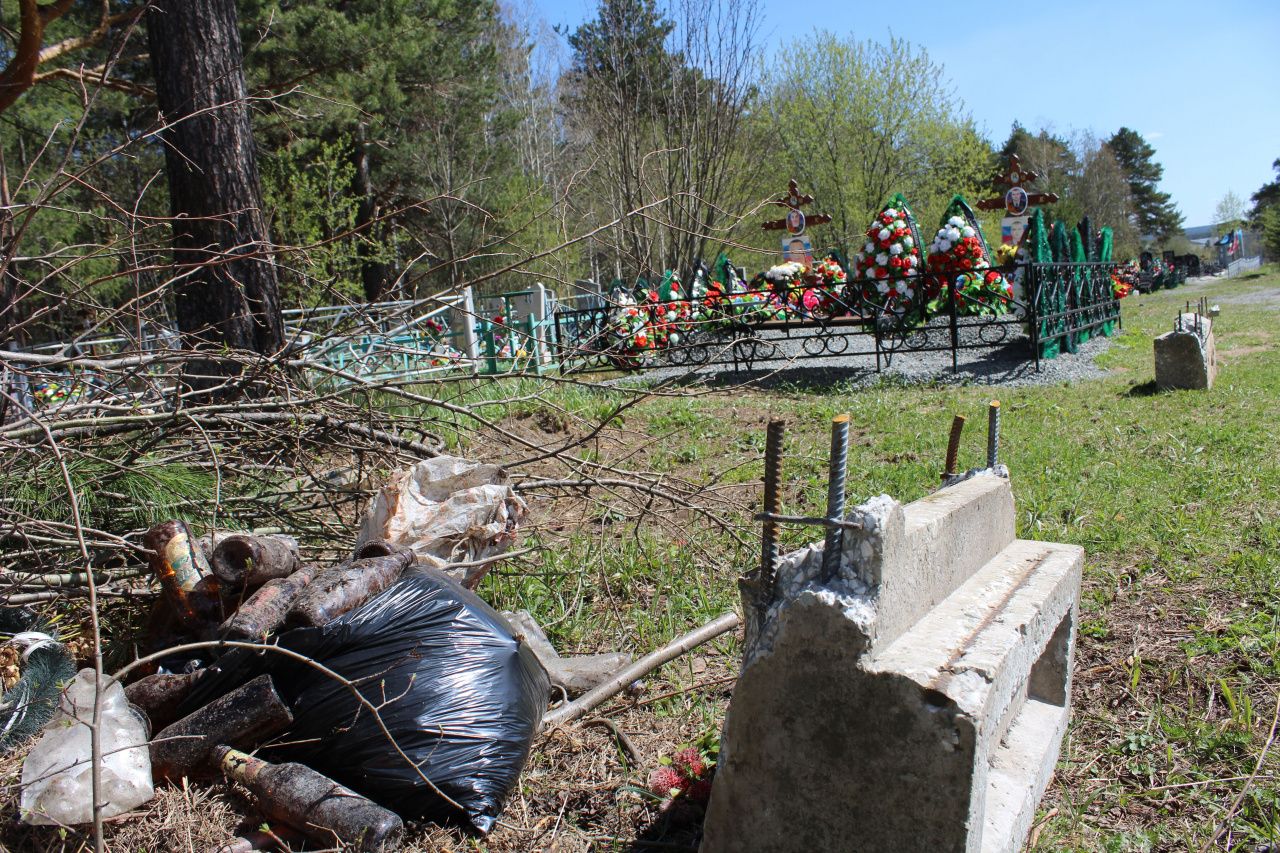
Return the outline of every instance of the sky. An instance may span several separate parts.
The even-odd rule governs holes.
[[[1090,131],[1104,139],[1123,126],[1138,130],[1153,147],[1165,172],[1159,188],[1171,194],[1190,227],[1212,224],[1216,204],[1230,190],[1244,200],[1275,175],[1272,164],[1280,155],[1280,0],[1233,2],[1067,0],[993,3],[982,0],[962,4],[933,2],[819,2],[815,0],[760,0],[766,51],[802,46],[815,28],[883,41],[891,34],[923,46],[946,71],[973,118],[995,144],[1003,143],[1015,118],[1034,132],[1043,126],[1066,137],[1074,131]],[[550,24],[573,28],[594,15],[596,0],[531,0],[530,5]]]

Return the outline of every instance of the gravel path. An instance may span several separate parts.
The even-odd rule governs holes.
[[[644,383],[706,381],[724,385],[753,384],[827,384],[839,381],[860,388],[883,382],[963,384],[1018,386],[1045,385],[1097,378],[1107,374],[1094,364],[1094,358],[1110,346],[1110,338],[1094,337],[1073,354],[1063,353],[1053,360],[1040,360],[1039,371],[1030,355],[1029,339],[1015,326],[1010,326],[1008,339],[1002,344],[959,350],[957,368],[953,373],[951,351],[927,352],[899,351],[893,355],[891,364],[877,372],[875,355],[836,355],[802,359],[803,340],[786,338],[782,333],[768,332],[760,336],[777,346],[777,358],[756,364],[755,369],[734,371],[731,366],[718,365],[702,367],[675,366],[646,369],[640,377]],[[949,340],[944,320],[935,320],[928,331],[935,341]],[[854,336],[849,348],[868,349],[874,345],[869,335]],[[961,329],[961,342],[981,344],[976,329]],[[633,382],[636,376],[612,381]]]

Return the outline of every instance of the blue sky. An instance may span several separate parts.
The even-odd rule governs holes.
[[[1123,125],[1139,131],[1155,149],[1165,170],[1161,189],[1171,193],[1190,226],[1210,224],[1217,201],[1230,189],[1245,200],[1274,174],[1271,163],[1280,156],[1280,0],[1234,2],[1057,0],[1053,2],[818,2],[814,0],[761,0],[767,45],[797,45],[816,27],[864,38],[885,39],[891,32],[925,47],[935,61],[942,63],[971,114],[995,143],[1003,142],[1015,118],[1033,130],[1044,125],[1065,136],[1074,130],[1091,130],[1104,138]],[[551,24],[575,26],[594,14],[596,0],[532,0],[531,4]]]

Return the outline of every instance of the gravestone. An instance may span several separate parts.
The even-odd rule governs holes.
[[[535,324],[531,349],[535,352],[538,364],[547,364],[552,362],[548,318],[551,314],[550,307],[554,302],[555,294],[548,290],[542,282],[536,282],[529,291],[511,297],[510,303],[513,316],[507,321],[516,325],[532,315]]]
[[[1155,382],[1161,390],[1206,390],[1211,388],[1217,375],[1216,345],[1212,330],[1213,319],[1193,313],[1184,313],[1176,320],[1174,329],[1154,339]]]
[[[762,598],[745,601],[747,633],[744,663],[726,719],[717,773],[707,814],[702,853],[953,851],[1020,851],[1056,762],[1067,721],[1082,549],[1077,546],[1019,540],[1014,536],[1014,504],[1008,479],[988,470],[906,506],[883,495],[846,514],[861,530],[847,529],[835,576],[823,577],[821,543],[780,558],[774,588]]]
[[[464,363],[471,372],[477,372],[480,362],[480,349],[476,326],[480,316],[477,311],[474,293],[472,286],[467,286],[462,291],[460,300],[456,301],[450,309],[448,322],[451,329],[460,331],[461,335],[457,345],[464,359]]]

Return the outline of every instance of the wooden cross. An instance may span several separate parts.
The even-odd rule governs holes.
[[[787,194],[769,203],[797,211],[801,207],[811,203],[815,200],[812,195],[800,195],[797,181],[793,179],[789,181]],[[805,226],[826,224],[832,221],[832,216],[825,214],[805,215],[804,222]],[[767,231],[787,229],[787,218],[782,219],[764,222],[761,227]]]
[[[1040,177],[1037,172],[1020,168],[1018,154],[1012,154],[1007,170],[1002,174],[998,173],[993,179],[993,184],[998,187],[1006,187],[1006,193],[994,198],[979,200],[976,206],[981,210],[995,210],[1006,208],[1008,193],[1013,187],[1021,187],[1027,195],[1026,204],[1028,208],[1033,205],[1053,203],[1059,200],[1059,196],[1055,193],[1032,192],[1026,188]]]

